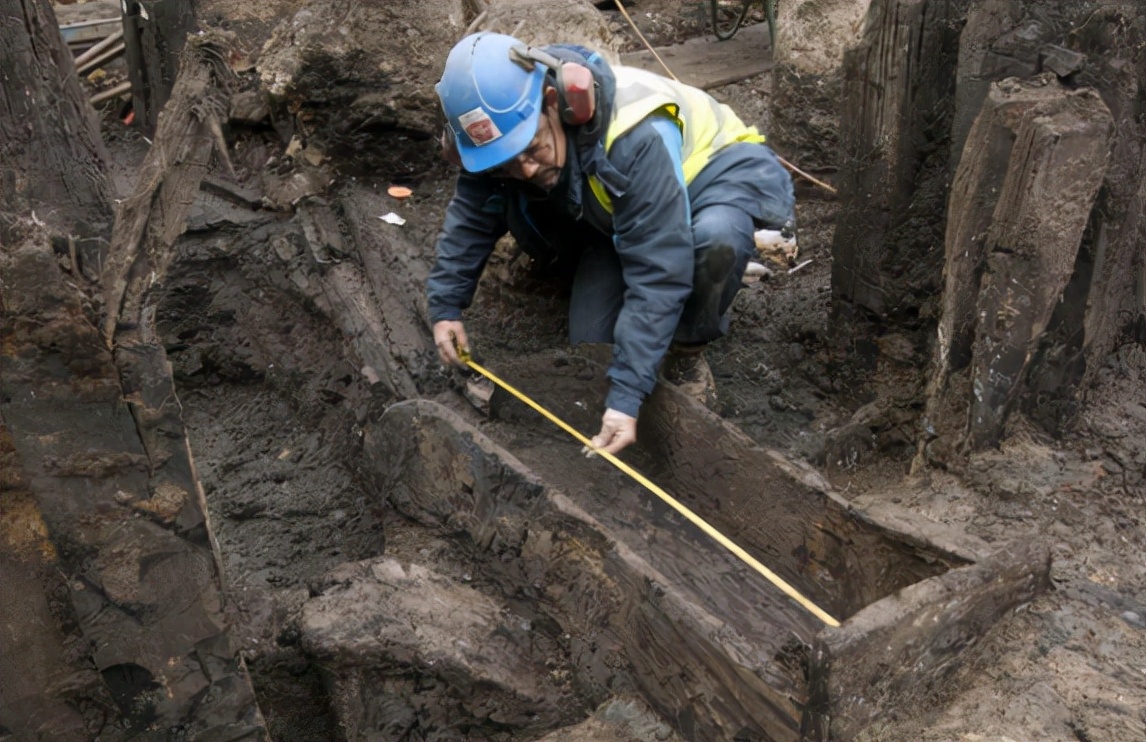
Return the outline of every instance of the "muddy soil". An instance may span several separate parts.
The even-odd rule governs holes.
[[[760,442],[813,463],[858,507],[888,499],[992,542],[1017,537],[1048,539],[1054,544],[1053,591],[1013,612],[984,637],[984,660],[958,670],[951,691],[928,708],[888,708],[863,738],[891,742],[1005,740],[1116,741],[1146,738],[1146,382],[1146,348],[1128,343],[1112,355],[1071,434],[1054,440],[1018,419],[1002,449],[975,456],[961,472],[930,470],[909,475],[930,338],[926,334],[866,327],[844,332],[830,309],[831,244],[837,203],[822,191],[801,182],[798,209],[801,270],[776,265],[773,277],[746,286],[734,304],[731,333],[709,349],[722,415]],[[415,525],[380,506],[358,464],[362,422],[394,402],[348,361],[347,342],[331,330],[314,306],[268,288],[227,229],[187,235],[170,278],[161,321],[232,594],[236,623],[269,726],[278,741],[339,739],[319,670],[307,664],[298,650],[297,613],[328,573],[343,564],[386,554],[456,576],[468,574],[449,545],[424,539]],[[486,365],[499,370],[521,355],[565,346],[564,296],[533,281],[508,249],[494,257],[466,326]],[[627,10],[654,45],[707,33],[704,4],[684,0],[637,0]],[[427,264],[452,180],[445,166],[426,172],[416,184],[418,196],[403,208],[405,234],[424,250],[418,259]],[[770,80],[765,75],[720,88],[712,93],[767,133]],[[123,193],[146,144],[109,116],[104,123]],[[456,376],[427,371],[416,377],[420,393],[468,414]],[[252,55],[273,19],[212,4],[211,11],[250,34]],[[370,177],[355,174],[354,188],[385,188],[392,174],[382,169]],[[633,50],[638,44],[620,13],[607,11]],[[266,152],[280,146],[266,133]]]

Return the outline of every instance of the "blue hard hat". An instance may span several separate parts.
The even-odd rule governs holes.
[[[480,172],[501,166],[525,150],[537,132],[542,106],[545,66],[536,63],[531,71],[512,59],[511,49],[525,49],[523,42],[504,34],[481,32],[465,37],[455,45],[448,55],[442,77],[435,87],[454,138],[463,167],[470,172]]]

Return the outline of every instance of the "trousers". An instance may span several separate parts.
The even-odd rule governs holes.
[[[755,253],[753,220],[748,214],[734,207],[715,205],[694,213],[692,226],[695,257],[692,291],[687,300],[673,338],[674,343],[687,344],[707,343],[724,335],[728,329],[727,313],[739,289],[747,263]],[[588,243],[581,253],[571,287],[569,314],[569,338],[571,343],[612,343],[614,326],[623,304],[625,289],[619,258],[608,239]]]
[[[756,255],[754,232],[760,227],[778,228],[793,219],[794,207],[791,180],[772,151],[763,145],[741,144],[724,149],[688,187],[695,261],[691,294],[687,298],[672,342],[687,345],[708,343],[728,333],[728,312],[739,289],[748,261]],[[568,338],[573,343],[614,343],[613,329],[622,307],[626,290],[620,261],[609,234],[583,221],[575,221],[542,206],[526,214],[512,207],[508,227],[527,255],[544,256],[542,274],[566,284],[571,276]]]

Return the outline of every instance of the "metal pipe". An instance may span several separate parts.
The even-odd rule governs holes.
[[[75,65],[77,70],[89,61],[119,41],[123,39],[125,31],[121,28],[104,39],[80,55],[75,58]]]
[[[120,22],[121,18],[115,17],[116,18],[97,19],[77,22],[69,24],[60,25],[59,27],[61,31],[65,31],[77,29],[96,25],[116,23]]]
[[[77,74],[82,76],[88,73],[88,72],[101,66],[125,51],[125,45],[121,43],[98,57],[89,61],[82,67],[77,66]]]
[[[131,81],[125,81],[114,87],[103,91],[92,96],[90,100],[91,104],[95,105],[104,101],[115,97],[131,90]]]

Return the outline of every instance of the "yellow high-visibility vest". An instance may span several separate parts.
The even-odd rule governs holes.
[[[641,69],[614,65],[616,89],[610,123],[606,130],[604,145],[607,153],[618,139],[651,114],[662,112],[671,118],[681,130],[683,140],[681,158],[685,183],[690,184],[717,151],[736,142],[765,142],[765,137],[754,127],[746,126],[730,107],[719,102],[703,91]],[[610,196],[597,177],[589,175],[589,184],[596,198],[610,214],[613,210]]]

